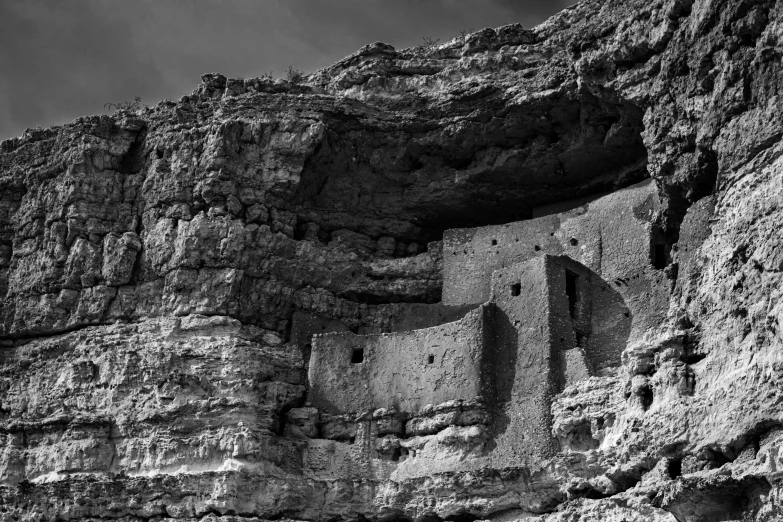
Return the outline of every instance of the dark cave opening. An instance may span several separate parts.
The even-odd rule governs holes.
[[[571,209],[592,200],[647,179],[647,151],[641,136],[643,128],[643,110],[630,104],[611,105],[586,94],[581,98],[578,110],[579,119],[570,121],[574,127],[544,130],[535,139],[545,138],[550,148],[535,167],[530,166],[528,159],[538,153],[525,154],[527,145],[507,137],[502,147],[515,152],[520,158],[519,163],[507,162],[472,177],[465,193],[455,191],[447,197],[427,201],[426,207],[411,206],[419,215],[415,223],[430,240],[440,240],[444,230],[502,224],[525,220]],[[574,142],[571,134],[577,126],[579,138]]]
[[[146,156],[144,149],[144,147],[146,136],[146,131],[142,131],[136,135],[135,139],[131,144],[127,152],[122,157],[117,171],[124,174],[135,174],[140,172],[144,167]]]
[[[669,476],[673,479],[678,477],[682,475],[682,458],[673,458],[668,461],[667,469]]]
[[[647,151],[641,136],[643,129],[643,109],[631,103],[600,99],[589,93],[580,93],[578,97],[565,99],[557,97],[535,107],[507,107],[486,122],[467,118],[474,108],[454,106],[454,117],[470,127],[473,137],[468,143],[439,125],[406,134],[404,140],[390,138],[397,131],[367,129],[359,142],[357,135],[329,131],[324,142],[307,161],[293,202],[326,232],[344,228],[375,238],[390,235],[399,241],[429,242],[442,239],[444,230],[511,223],[562,211],[577,207],[591,200],[647,179]],[[335,128],[346,125],[342,120]]]
[[[544,188],[530,187],[528,191],[511,190],[503,196],[492,200],[476,198],[472,201],[465,201],[464,206],[457,210],[443,208],[435,215],[412,219],[411,223],[420,229],[420,235],[412,238],[424,242],[441,240],[445,230],[460,228],[472,228],[510,223],[538,218],[538,205],[534,205],[528,200],[537,200],[555,208],[562,203],[564,211],[642,181],[648,178],[646,163],[619,182],[595,188],[561,187],[557,188],[548,186]],[[569,208],[568,203],[574,201],[573,206]],[[578,240],[574,239],[572,244],[578,244]]]
[[[653,265],[655,269],[660,270],[666,268],[667,264],[666,245],[662,244],[654,244],[653,247],[652,258],[653,256]]]
[[[480,130],[488,122],[474,124],[480,139],[466,147],[436,125],[400,140],[387,140],[389,129],[379,135],[371,128],[364,129],[365,142],[332,129],[306,163],[293,203],[299,220],[295,239],[305,239],[305,224],[318,232],[318,238],[336,236],[361,257],[406,258],[426,253],[436,258],[440,253],[421,246],[444,238],[445,230],[507,224],[577,210],[597,199],[650,178],[647,169],[647,150],[642,140],[643,110],[630,103],[600,100],[589,94],[580,94],[578,98],[552,101],[553,107],[537,107],[536,127],[527,128],[528,116],[516,108],[508,116],[519,127],[505,126],[485,135]],[[431,285],[417,295],[406,295],[390,290],[395,277],[353,270],[351,276],[359,281],[338,293],[340,298],[368,305],[411,302],[434,303],[442,300],[441,288]],[[504,240],[496,235],[486,238],[486,249],[501,249]],[[446,159],[455,156],[472,156],[472,162],[459,162],[460,169]],[[570,237],[570,245],[579,248],[584,238]],[[385,246],[390,239],[397,243],[392,254]],[[410,145],[418,140],[426,140],[428,146]],[[488,154],[505,161],[481,159]],[[535,252],[544,249],[540,244],[530,246]],[[412,159],[418,157],[417,168],[412,168]],[[378,157],[391,160],[379,163]],[[390,158],[408,158],[401,162]]]
[[[278,420],[276,434],[279,436],[283,436],[285,432],[285,428],[287,423],[287,414],[295,405],[291,404],[283,407],[280,411],[278,416]]]
[[[650,408],[654,400],[653,392],[651,388],[645,386],[640,392],[640,396],[642,408],[646,411]]]

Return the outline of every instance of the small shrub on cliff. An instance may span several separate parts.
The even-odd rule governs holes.
[[[434,38],[430,36],[426,36],[428,37],[422,37],[423,43],[420,47],[420,48],[425,49],[429,49],[433,48],[440,42],[440,38]]]
[[[111,102],[104,104],[104,108],[107,109],[121,110],[136,111],[142,108],[142,102],[141,97],[135,96],[133,101],[123,101],[116,103],[111,103]]]
[[[293,84],[298,84],[302,82],[304,78],[304,74],[303,71],[296,69],[292,66],[289,65],[286,75],[287,81]]]

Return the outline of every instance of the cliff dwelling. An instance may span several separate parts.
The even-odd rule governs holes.
[[[294,410],[294,415],[310,418],[312,434],[320,431],[320,437],[354,445],[363,441],[355,450],[342,449],[354,458],[401,461],[412,451],[426,454],[426,437],[459,441],[472,458],[535,464],[561,451],[582,451],[581,446],[561,447],[552,433],[551,399],[570,385],[593,376],[612,375],[621,364],[620,357],[633,330],[645,330],[665,313],[670,281],[664,271],[654,218],[659,205],[654,184],[646,181],[562,212],[504,225],[445,231],[443,245],[443,303],[426,305],[432,311],[450,310],[449,322],[432,319],[427,328],[361,335],[327,324],[306,344],[309,355],[309,386],[305,406],[308,416]],[[423,316],[422,304],[411,307]],[[307,322],[300,317],[295,330]]]
[[[239,79],[207,72],[189,93],[147,107],[136,99],[52,128],[32,128],[0,143],[0,522],[86,521],[480,522],[779,522],[783,508],[783,128],[783,3],[770,0],[580,0],[535,27],[515,22],[402,49],[378,41],[312,73]],[[31,67],[35,53],[50,59],[49,47],[28,43],[1,48],[26,63],[8,86],[45,88],[70,101],[70,91],[156,80],[160,75],[133,74],[133,82],[85,82],[83,53],[76,68]],[[24,38],[52,38],[64,46],[95,31],[30,31],[29,20],[66,27],[69,17],[36,18],[27,2],[0,2],[0,21]],[[445,29],[444,9],[469,9],[458,2],[356,2],[339,11],[341,39],[346,16],[360,7],[388,26],[417,32],[422,25],[393,24],[377,13],[432,8]],[[251,35],[331,36],[313,2],[300,2],[320,31],[261,31],[251,22]],[[70,114],[34,94],[0,90],[13,106],[33,99],[36,109]],[[144,42],[156,35],[148,23],[120,23],[120,9],[101,30],[144,28]],[[77,74],[79,82],[24,80],[32,71]],[[236,40],[202,37],[198,41],[213,50]],[[229,14],[233,2],[201,2],[222,14]],[[229,57],[258,62],[259,47]],[[156,2],[128,2],[127,9],[161,9]],[[274,2],[242,2],[240,13]]]

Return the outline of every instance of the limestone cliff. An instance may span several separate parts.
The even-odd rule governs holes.
[[[0,520],[298,519],[303,520],[687,521],[738,520],[771,521],[783,519],[783,303],[783,242],[777,233],[783,220],[783,3],[772,0],[584,0],[531,30],[514,24],[467,35],[443,44],[400,50],[377,42],[297,83],[206,74],[192,95],[135,112],[81,118],[66,126],[33,130],[0,146]],[[423,365],[448,361],[450,382],[433,394],[408,360],[395,374],[394,350],[419,357]],[[317,366],[345,348],[351,398],[322,392],[347,377]],[[524,347],[559,342],[566,347],[525,359]],[[366,356],[385,357],[384,372],[354,369]],[[385,379],[400,386],[387,398],[371,387]],[[523,231],[506,247],[490,234]],[[590,315],[582,310],[578,294],[592,291]],[[573,359],[593,349],[600,362]],[[519,309],[510,296],[533,296]],[[514,337],[513,354],[496,348]]]

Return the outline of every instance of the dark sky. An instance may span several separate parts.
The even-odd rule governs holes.
[[[459,35],[461,30],[475,30],[518,22],[530,28],[570,4],[571,0],[157,0],[0,0],[0,140],[21,134],[26,128],[66,123],[78,116],[101,113],[105,103],[132,100],[136,94],[148,105],[165,98],[176,99],[194,90],[204,72],[219,72],[229,77],[253,77],[269,71],[281,78],[289,65],[309,73],[348,55],[367,43],[382,41],[402,48],[422,43],[422,37],[440,38],[442,42]]]

